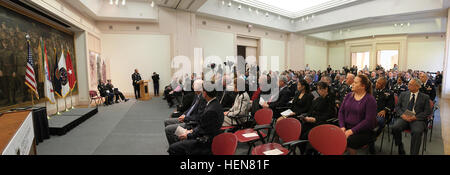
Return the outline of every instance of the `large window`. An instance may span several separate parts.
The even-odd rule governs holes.
[[[356,65],[358,68],[358,70],[360,70],[364,69],[365,66],[370,69],[370,52],[368,51],[366,52],[353,52],[352,55],[352,65]]]
[[[380,64],[385,70],[389,70],[393,68],[395,63],[396,64],[398,65],[398,57],[399,51],[397,50],[379,50],[377,54],[377,64]]]

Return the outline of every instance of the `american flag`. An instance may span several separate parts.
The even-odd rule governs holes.
[[[37,90],[37,83],[35,77],[35,73],[33,68],[34,64],[33,65],[32,51],[30,46],[30,42],[28,41],[27,43],[28,49],[27,66],[26,66],[25,83],[35,94],[38,99],[39,99],[39,96]]]

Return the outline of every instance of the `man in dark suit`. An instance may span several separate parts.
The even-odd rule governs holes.
[[[179,141],[177,135],[176,137],[175,132],[178,126],[182,127],[186,129],[190,129],[193,127],[194,123],[196,123],[200,120],[199,117],[205,107],[207,102],[206,101],[202,96],[202,85],[203,81],[201,80],[196,80],[194,84],[195,95],[194,98],[193,102],[187,110],[181,115],[177,118],[170,118],[165,120],[164,123],[166,136],[168,140],[169,145],[170,145],[178,141]]]
[[[134,89],[134,91],[136,99],[139,99],[140,97],[140,92],[139,81],[142,80],[142,79],[139,73],[138,74],[138,69],[135,69],[135,73],[132,74],[132,78],[133,84],[132,82]]]
[[[421,81],[418,79],[412,79],[408,84],[409,91],[404,92],[400,95],[398,104],[395,109],[397,117],[400,117],[393,126],[392,131],[396,145],[398,145],[398,151],[401,155],[405,154],[402,142],[401,134],[403,130],[407,129],[411,129],[411,144],[410,155],[416,155],[419,153],[420,149],[423,131],[424,131],[426,122],[425,121],[427,116],[431,114],[430,100],[429,96],[418,91],[421,86]],[[407,114],[404,112],[408,110]]]
[[[428,95],[433,102],[436,96],[436,92],[434,83],[429,79],[427,74],[421,71],[419,77],[422,83],[422,84],[419,91]]]
[[[218,101],[215,97],[217,92],[214,90],[210,92],[203,91],[203,96],[207,102],[206,107],[202,114],[201,113],[199,123],[194,129],[188,130],[184,133],[178,136],[180,141],[173,144],[169,146],[168,153],[171,155],[190,155],[207,154],[211,154],[211,146],[213,138],[217,135],[221,133],[220,129],[222,125],[224,120],[223,109]]]
[[[288,80],[287,76],[282,76],[284,75],[280,76],[278,83],[280,88],[278,93],[270,94],[272,95],[270,99],[261,106],[264,108],[268,108],[272,109],[274,116],[275,120],[276,119],[282,115],[279,113],[284,112],[279,110],[276,108],[288,107],[291,95],[291,93],[288,87],[287,86]]]
[[[152,77],[154,88],[154,94],[155,96],[159,96],[159,83],[160,77],[159,79],[159,74],[158,74],[155,72],[154,71]]]

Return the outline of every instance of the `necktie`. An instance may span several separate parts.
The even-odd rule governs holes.
[[[408,106],[408,110],[412,111],[414,107],[415,103],[415,94],[412,94],[412,97],[410,101],[409,102]]]
[[[186,116],[190,116],[190,115],[195,107],[196,107],[199,101],[199,97],[197,97],[195,102],[193,106],[192,104],[192,107],[191,107],[186,115]]]

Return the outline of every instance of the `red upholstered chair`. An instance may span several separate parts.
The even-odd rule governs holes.
[[[259,141],[259,140],[265,143],[265,138],[269,136],[260,130],[268,130],[267,134],[270,134],[272,127],[271,125],[273,113],[271,109],[267,108],[266,108],[258,110],[255,114],[255,117],[254,117],[257,124],[258,125],[253,128],[251,128],[239,130],[234,133],[237,137],[239,142],[244,143],[248,143],[249,145],[249,149],[247,154],[250,154],[251,149],[254,145],[255,147],[255,142]],[[250,137],[246,137],[243,135],[247,134],[251,134],[252,133],[256,133],[257,135]]]
[[[212,151],[213,155],[234,155],[237,147],[237,137],[232,133],[223,133],[214,137],[212,144]]]
[[[96,107],[97,106],[102,103],[102,97],[98,96],[97,91],[93,90],[90,90],[89,93],[90,102],[89,105],[94,101],[96,103]]]
[[[275,128],[278,135],[283,141],[284,142],[282,145],[277,143],[269,143],[261,145],[256,146],[252,151],[252,155],[265,155],[265,152],[268,151],[277,149],[283,153],[280,155],[287,155],[291,153],[295,153],[296,146],[301,143],[307,142],[307,140],[299,140],[301,132],[301,123],[296,119],[290,118],[289,118],[278,121]]]
[[[308,136],[308,139],[312,147],[322,154],[323,155],[341,155],[345,152],[347,145],[347,139],[344,132],[338,127],[334,125],[326,124],[324,125],[320,125],[311,129],[311,130]]]

